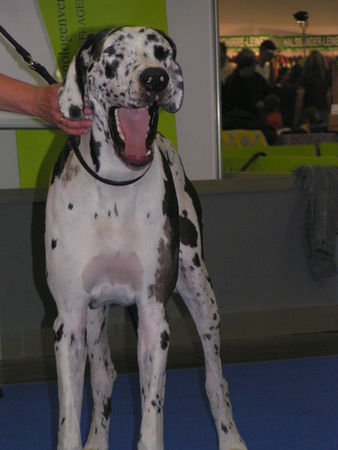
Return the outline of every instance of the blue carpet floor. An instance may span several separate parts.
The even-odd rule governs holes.
[[[235,419],[249,450],[338,450],[338,356],[332,356],[234,365],[225,366],[224,373],[229,383]],[[0,401],[0,450],[54,450],[56,446],[57,402],[57,382],[8,385],[3,386],[4,396]],[[167,380],[164,428],[166,450],[217,450],[217,442],[204,391],[204,369],[168,370]],[[112,416],[110,434],[110,448],[116,450],[135,449],[140,419],[138,378],[136,374],[119,376],[114,387],[112,401]],[[84,437],[88,428],[90,414],[90,390],[88,380],[85,387],[82,429]]]

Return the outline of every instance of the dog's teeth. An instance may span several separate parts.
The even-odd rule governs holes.
[[[123,133],[121,129],[118,115],[118,111],[116,108],[115,113],[115,120],[117,128],[119,135],[123,142],[125,142],[125,138]]]
[[[119,123],[117,127],[121,140],[122,139],[123,142],[125,142],[125,138],[123,133],[122,132],[121,127],[120,129]]]

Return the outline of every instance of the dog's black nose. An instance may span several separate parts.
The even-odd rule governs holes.
[[[169,81],[169,77],[167,73],[164,69],[160,68],[152,67],[154,68],[148,68],[143,71],[140,76],[140,80],[141,84],[145,89],[146,91],[155,93],[164,90],[167,86]]]

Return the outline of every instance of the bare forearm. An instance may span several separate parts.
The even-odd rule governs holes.
[[[59,84],[47,85],[42,87],[38,87],[7,76],[0,73],[0,110],[21,113],[41,118],[50,124],[60,128],[68,134],[75,135],[86,134],[90,129],[92,122],[87,118],[91,116],[91,109],[87,105],[84,112],[84,118],[77,120],[71,120],[63,117],[59,106],[58,97]]]
[[[35,106],[35,98],[38,88],[25,82],[8,77],[6,75],[0,74],[0,110],[29,114],[34,116],[38,115]]]

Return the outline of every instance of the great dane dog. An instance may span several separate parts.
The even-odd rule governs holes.
[[[80,118],[87,98],[93,112],[92,132],[78,140],[78,147],[87,165],[101,177],[122,185],[111,185],[96,179],[80,164],[70,141],[64,147],[53,170],[46,208],[46,229],[45,240],[48,284],[57,304],[58,316],[54,324],[59,396],[59,417],[58,450],[81,450],[80,418],[86,357],[90,363],[93,404],[92,422],[84,449],[107,450],[111,393],[116,374],[111,360],[107,332],[109,303],[126,306],[136,304],[138,313],[138,350],[142,411],[138,450],[163,450],[163,410],[166,362],[170,333],[166,312],[166,305],[175,288],[187,306],[196,324],[204,349],[206,369],[206,389],[218,434],[219,450],[246,450],[234,423],[226,382],[222,375],[219,338],[220,318],[211,284],[202,255],[201,211],[197,194],[185,174],[178,155],[165,137],[156,132],[159,108],[174,113],[180,108],[183,97],[183,81],[181,69],[177,62],[175,45],[164,33],[144,27],[124,27],[118,29],[104,30],[89,37],[71,63],[64,83],[59,92],[59,100],[63,115],[70,118]]]

